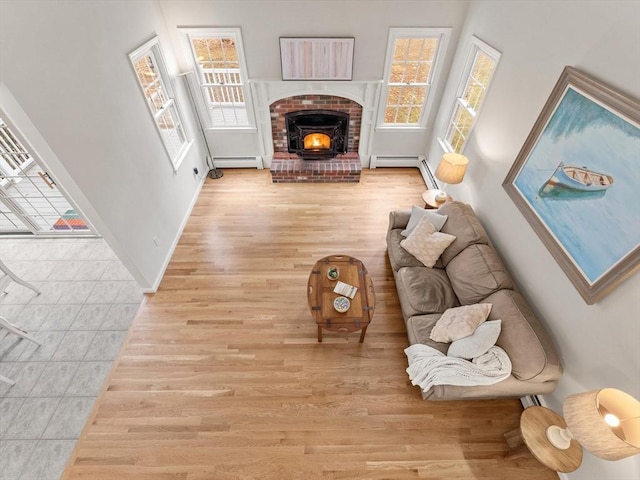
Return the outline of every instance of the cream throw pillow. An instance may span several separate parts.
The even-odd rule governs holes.
[[[484,354],[495,344],[500,334],[501,328],[501,320],[494,320],[490,321],[486,321],[480,324],[472,335],[453,341],[449,347],[447,353],[448,357],[456,357],[466,359],[472,359]]]
[[[431,222],[428,217],[423,216],[408,237],[400,242],[400,246],[415,257],[427,267],[433,267],[444,251],[455,239],[455,236],[436,231],[436,227]]]
[[[459,339],[473,334],[477,327],[486,320],[491,310],[492,304],[486,303],[475,304],[447,309],[436,323],[430,334],[430,339],[439,342],[452,342]]]

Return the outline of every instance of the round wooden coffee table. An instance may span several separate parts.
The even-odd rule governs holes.
[[[364,341],[367,328],[372,319],[375,306],[375,295],[373,283],[363,263],[356,258],[344,255],[332,255],[318,260],[312,269],[308,282],[308,303],[312,314],[318,326],[318,342],[322,342],[322,328],[335,332],[350,333],[361,329],[360,344]],[[340,313],[334,307],[334,299],[342,295],[334,292],[334,288],[339,281],[358,288],[350,303],[350,307],[346,312]],[[335,280],[329,278],[327,274],[330,267],[338,267],[340,276]]]

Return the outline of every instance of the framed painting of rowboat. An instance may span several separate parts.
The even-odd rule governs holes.
[[[640,264],[640,101],[625,95],[591,76],[567,66],[564,70],[503,183],[503,187],[581,295],[587,304],[594,304],[637,270]]]

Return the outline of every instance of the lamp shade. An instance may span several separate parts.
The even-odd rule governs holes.
[[[607,388],[568,396],[563,405],[563,412],[565,420],[571,433],[582,446],[596,456],[608,460],[618,460],[640,453],[640,402],[630,395],[617,389]]]
[[[446,184],[456,184],[461,183],[464,177],[469,161],[464,155],[453,153],[445,153],[441,159],[435,173],[436,178]]]

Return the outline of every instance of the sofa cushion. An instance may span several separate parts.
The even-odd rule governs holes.
[[[468,246],[474,244],[488,244],[489,242],[487,234],[477,218],[472,208],[467,204],[460,202],[453,201],[447,202],[436,211],[440,214],[448,216],[447,220],[441,230],[441,232],[456,236],[456,240],[443,252],[442,257],[443,265],[447,265],[451,260]]]
[[[427,217],[422,217],[409,236],[404,240],[400,242],[400,246],[406,250],[426,266],[430,268],[434,266],[444,250],[455,240],[454,236],[436,231],[434,226]]]
[[[501,290],[484,299],[493,305],[490,315],[489,320],[502,319],[501,332],[496,344],[506,351],[512,361],[512,374],[520,380],[529,380],[539,376],[538,381],[545,381],[544,375],[539,375],[548,367],[550,378],[556,378],[560,367],[552,342],[524,299],[519,293],[512,290]]]
[[[447,351],[447,356],[468,359],[472,359],[486,353],[496,342],[501,330],[501,320],[486,321],[480,324],[473,334],[454,341],[450,345]]]
[[[479,325],[486,320],[491,310],[491,304],[484,303],[480,304],[469,305],[448,309],[444,312],[431,332],[430,338],[437,342],[450,342],[473,334]]]
[[[423,216],[427,216],[437,231],[440,231],[447,219],[447,216],[439,214],[432,210],[429,210],[415,206],[412,206],[410,217],[405,230],[400,233],[407,238],[415,227],[416,227]]]
[[[446,271],[452,286],[461,304],[466,305],[477,303],[489,295],[501,289],[513,289],[514,285],[511,277],[499,256],[491,246],[484,244],[473,244],[463,250],[447,264]]]
[[[412,316],[406,321],[407,336],[411,345],[418,343],[428,345],[446,354],[449,345],[445,343],[434,342],[430,338],[431,331],[437,322],[441,315],[438,313],[436,314],[429,314]]]
[[[416,258],[399,245],[401,241],[405,240],[405,237],[401,235],[401,229],[396,228],[388,232],[387,239],[387,251],[391,265],[394,271],[398,271],[401,267],[423,267],[423,264]]]
[[[403,296],[406,300],[402,306],[406,317],[429,313],[440,313],[459,304],[444,269],[422,267],[406,267],[399,270],[396,275],[397,289],[403,292]]]

